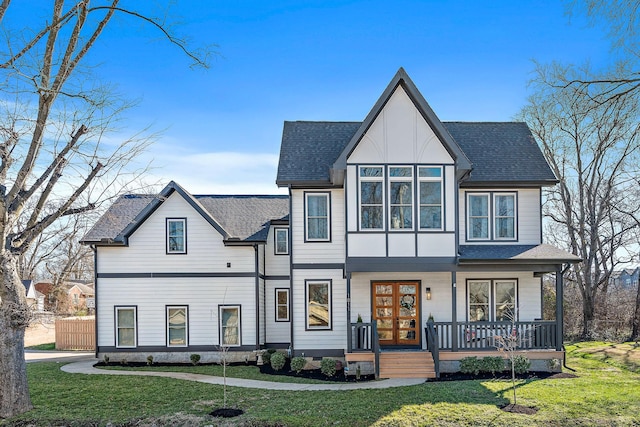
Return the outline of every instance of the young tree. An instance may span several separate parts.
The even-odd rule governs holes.
[[[0,235],[2,242],[0,249],[0,378],[0,418],[10,417],[31,410],[24,357],[24,333],[29,320],[28,309],[20,275],[20,259],[46,230],[62,219],[94,209],[111,185],[125,183],[132,175],[123,175],[123,167],[150,143],[149,138],[135,137],[115,145],[103,143],[103,136],[113,129],[119,116],[129,105],[87,74],[90,69],[81,67],[101,34],[109,27],[115,14],[140,20],[158,30],[199,64],[204,65],[198,56],[188,51],[182,42],[166,31],[161,20],[121,7],[118,0],[74,1],[52,0],[51,17],[38,28],[24,29],[24,23],[5,22],[12,0],[2,0],[0,4],[0,22],[7,37],[5,49],[0,52]]]
[[[638,226],[629,212],[639,212],[640,202],[636,190],[640,155],[637,123],[640,110],[639,98],[630,93],[610,98],[611,87],[599,85],[564,85],[560,82],[595,79],[588,69],[577,69],[553,64],[549,66],[538,66],[538,77],[532,81],[534,91],[520,117],[528,123],[554,173],[561,182],[548,191],[544,205],[544,213],[555,225],[548,228],[550,241],[565,242],[565,247],[583,260],[567,279],[575,281],[582,298],[583,325],[582,334],[585,339],[593,336],[597,297],[605,294],[611,274],[617,265],[633,260],[632,250],[635,242],[632,231]]]

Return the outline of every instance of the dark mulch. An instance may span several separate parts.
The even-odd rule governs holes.
[[[298,373],[289,369],[291,368],[288,359],[285,365],[280,371],[274,370],[271,366],[266,364],[259,367],[262,374],[295,377],[305,378],[331,382],[363,382],[375,380],[375,375],[361,375],[360,379],[357,381],[355,375],[345,376],[343,370],[338,370],[334,376],[328,377],[322,373],[320,369],[306,369]]]
[[[507,404],[509,405],[502,406],[500,409],[506,412],[507,412],[530,415],[536,414],[538,410],[538,408],[534,407],[530,407],[522,405],[516,404]]]
[[[103,367],[108,366],[115,367],[119,366],[126,367],[147,367],[150,365],[145,362],[132,362],[122,363],[118,361],[113,361],[106,364],[101,360],[92,366],[99,367]],[[192,363],[158,363],[154,362],[152,366],[170,367],[183,366],[192,366]],[[257,364],[254,362],[235,362],[231,363],[228,363],[227,366],[238,366],[243,365],[254,366]],[[198,366],[205,366],[220,365],[220,363],[198,363]]]
[[[429,381],[453,381],[476,380],[511,380],[511,374],[507,372],[493,374],[480,372],[478,375],[459,373],[441,373],[439,379],[434,379]],[[537,371],[516,375],[517,379],[527,380],[548,379],[577,378],[577,375],[566,373],[556,373]]]
[[[214,410],[208,414],[214,417],[216,417],[229,418],[238,416],[243,414],[244,412],[243,410],[235,408],[219,408]]]

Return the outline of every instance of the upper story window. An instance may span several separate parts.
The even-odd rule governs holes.
[[[389,167],[389,208],[390,230],[397,230],[404,229],[409,230],[413,229],[413,167]]]
[[[516,197],[516,193],[467,193],[467,236],[468,240],[517,240],[516,225],[516,214],[517,210]]]
[[[166,223],[166,248],[167,254],[186,254],[186,218],[167,218]]]
[[[330,224],[330,197],[329,193],[305,193],[306,233],[306,241],[330,241],[330,234],[329,230]]]
[[[419,225],[420,229],[425,229],[440,230],[443,228],[442,221],[443,199],[442,172],[442,167],[418,167],[419,193]]]
[[[360,228],[370,230],[382,230],[384,226],[384,198],[383,183],[384,179],[382,167],[359,167],[360,187],[359,186],[360,205]]]
[[[286,255],[289,253],[288,248],[288,242],[289,230],[286,228],[274,228],[274,235],[275,245],[274,243],[275,251],[275,255]]]

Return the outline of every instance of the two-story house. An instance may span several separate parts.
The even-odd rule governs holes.
[[[293,355],[345,358],[349,364],[367,364],[383,377],[410,375],[426,377],[456,369],[460,358],[495,351],[495,335],[517,334],[521,347],[534,362],[562,358],[562,270],[579,258],[542,242],[541,189],[557,182],[525,123],[441,123],[404,70],[400,68],[363,122],[285,122],[276,183],[289,189],[289,197],[254,197],[255,208],[240,207],[243,196],[192,196],[172,182],[158,197],[126,196],[117,201],[83,241],[96,247],[96,287],[99,353],[146,353],[215,352],[220,344],[229,344],[238,354],[270,346],[288,347]],[[542,320],[542,274],[556,273],[558,320]]]

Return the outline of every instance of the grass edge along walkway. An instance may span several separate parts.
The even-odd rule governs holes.
[[[386,388],[410,386],[424,383],[425,379],[407,378],[389,379],[356,383],[307,384],[303,383],[297,383],[275,382],[227,377],[225,382],[228,386],[260,389],[277,390],[300,391],[354,390],[371,389],[382,389]],[[71,363],[61,366],[61,370],[68,373],[76,374],[152,376],[185,380],[218,385],[224,384],[224,377],[180,372],[152,371],[112,370],[97,369],[93,366],[98,360],[90,360]]]

